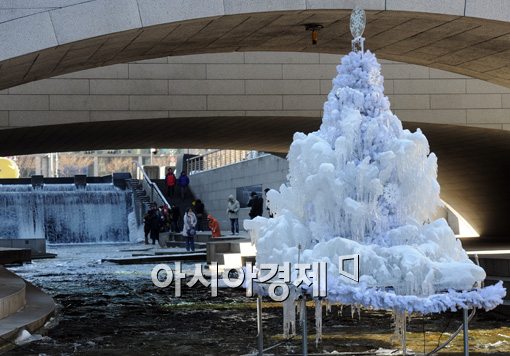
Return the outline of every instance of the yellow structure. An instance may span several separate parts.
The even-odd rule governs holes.
[[[0,158],[0,178],[19,178],[19,169],[16,163],[12,160],[7,158],[1,157]]]

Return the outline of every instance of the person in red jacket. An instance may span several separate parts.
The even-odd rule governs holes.
[[[212,233],[212,237],[215,238],[220,237],[221,235],[221,231],[218,220],[213,217],[212,215],[208,215],[208,226]]]
[[[167,173],[165,179],[165,181],[167,189],[167,195],[168,197],[172,197],[174,195],[175,191],[175,186],[177,182],[177,180],[175,175],[173,172],[172,168],[168,168]]]

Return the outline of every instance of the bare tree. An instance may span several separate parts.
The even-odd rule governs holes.
[[[89,170],[89,166],[93,164],[93,158],[86,156],[81,156],[74,154],[60,154],[58,160],[59,172],[59,176],[72,176],[76,174],[87,174]]]
[[[169,166],[173,166],[174,168],[176,164],[176,160],[175,156],[171,155],[167,155],[169,156],[154,156],[153,159],[153,165],[156,165],[162,167]]]
[[[14,159],[19,169],[21,178],[25,177],[29,177],[35,174],[36,174],[36,164],[35,160],[36,156],[32,155],[23,155],[21,156],[15,156]]]
[[[115,172],[131,172],[132,170],[132,166],[133,158],[127,157],[113,157],[109,159],[109,160],[105,165],[105,172],[108,174]]]

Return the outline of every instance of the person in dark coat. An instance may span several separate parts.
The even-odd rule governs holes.
[[[151,210],[147,211],[149,212],[146,212],[143,218],[144,222],[144,233],[145,243],[146,245],[149,244],[148,239],[148,235],[149,235],[151,230],[150,221],[150,214]]]
[[[162,225],[160,230],[164,232],[170,231],[171,229],[171,221],[170,208],[166,204],[160,208],[161,216],[161,221]]]
[[[263,212],[263,202],[262,198],[258,196],[259,195],[255,192],[251,192],[250,197],[251,195],[251,198],[246,206],[251,207],[249,214],[250,218],[252,219],[256,217],[257,216],[262,216]]]
[[[157,240],[159,241],[159,234],[161,226],[161,218],[159,214],[157,213],[156,209],[152,209],[150,215],[149,219],[150,227],[150,237],[152,241],[152,243],[154,246]]]
[[[199,199],[197,199],[194,203],[194,211],[197,218],[197,231],[202,231],[206,229],[204,227],[205,223],[204,224],[205,216],[205,206],[203,202]]]
[[[185,196],[189,185],[190,184],[190,180],[185,171],[182,171],[180,177],[178,178],[178,182],[177,182],[180,188],[181,199],[184,199]]]
[[[172,222],[171,226],[172,232],[179,232],[179,222],[181,217],[180,216],[180,210],[178,206],[177,205],[173,205],[171,211]]]

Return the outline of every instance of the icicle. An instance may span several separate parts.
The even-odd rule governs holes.
[[[302,294],[297,300],[296,302],[297,308],[299,311],[299,322],[301,327],[303,327],[303,324],[307,322],[306,317],[306,294]]]
[[[296,295],[295,288],[290,288],[289,296],[283,303],[283,333],[285,338],[287,338],[291,335],[296,335]]]
[[[406,338],[406,321],[407,315],[406,311],[394,310],[393,312],[394,326],[395,330],[394,331],[394,337],[401,343],[403,355],[407,355]]]
[[[296,311],[297,317],[299,317],[300,323],[301,321],[301,311],[299,299],[297,296],[296,299],[294,303],[294,307]]]
[[[332,303],[328,300],[326,300],[326,314],[327,316],[330,312],[331,314]]]
[[[350,306],[351,308],[351,318],[354,319],[355,309],[355,305],[351,304]]]
[[[315,298],[315,322],[316,334],[316,338],[315,343],[316,341],[316,348],[322,339],[322,303],[321,299],[317,298],[316,300]]]
[[[356,307],[358,316],[358,320],[361,320],[361,316],[360,314],[361,310],[361,306],[358,306]]]

